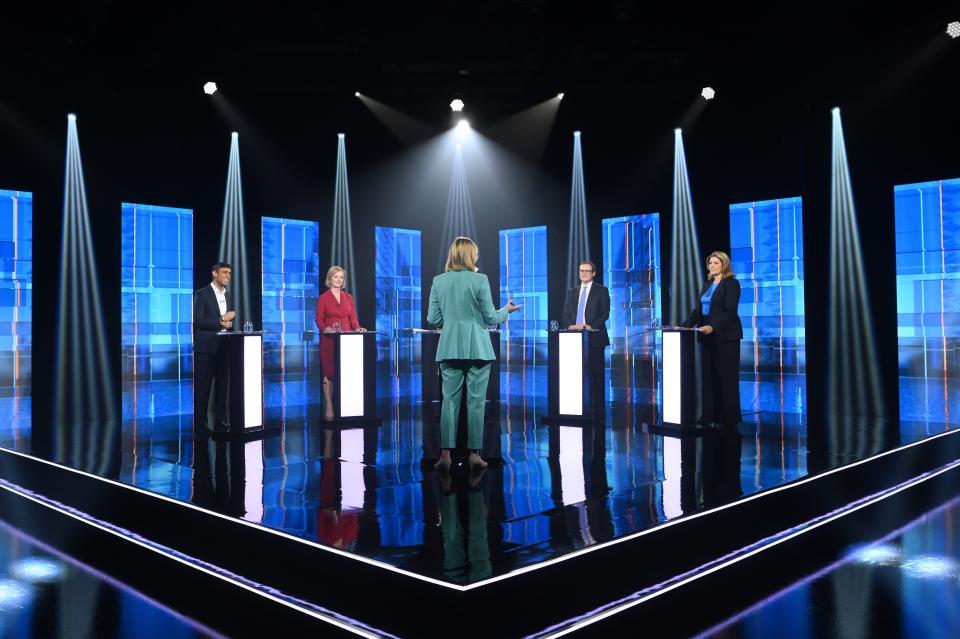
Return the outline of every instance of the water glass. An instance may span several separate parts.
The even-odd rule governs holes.
[[[555,320],[551,320],[549,324],[549,330],[553,332],[560,330],[559,329],[559,325],[557,321]]]
[[[341,326],[339,322],[334,322],[331,326],[334,332],[339,333],[342,331]]]
[[[253,332],[253,325],[252,321],[245,321],[243,325],[243,329],[244,333],[248,333],[248,334]]]

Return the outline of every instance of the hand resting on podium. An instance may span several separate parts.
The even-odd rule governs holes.
[[[229,330],[232,326],[232,321],[236,315],[235,311],[228,311],[221,316],[220,325],[223,330]]]

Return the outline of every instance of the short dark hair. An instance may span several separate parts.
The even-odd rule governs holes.
[[[597,273],[597,268],[595,264],[592,261],[588,260],[581,260],[583,261],[579,262],[578,267],[582,265],[583,264],[589,264],[593,270],[594,273]]]
[[[232,264],[225,262],[214,263],[211,267],[211,274],[223,268],[228,268],[232,270]]]

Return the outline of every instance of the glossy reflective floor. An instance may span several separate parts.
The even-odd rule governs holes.
[[[904,527],[870,544],[850,548],[833,564],[754,605],[704,633],[700,637],[737,638],[785,637],[803,639],[818,637],[889,637],[920,638],[957,637],[960,622],[960,497],[955,498]]]
[[[121,481],[423,574],[461,584],[473,583],[587,546],[633,533],[664,521],[790,481],[807,474],[803,416],[781,411],[774,420],[744,423],[739,433],[710,432],[700,437],[681,438],[654,434],[647,425],[656,417],[653,403],[610,402],[605,419],[586,426],[544,424],[545,396],[529,392],[543,386],[544,366],[503,371],[500,383],[506,399],[499,419],[502,465],[474,475],[459,467],[447,477],[421,466],[425,423],[419,397],[420,374],[383,371],[379,387],[393,390],[380,404],[381,426],[342,430],[326,428],[320,418],[319,386],[301,378],[288,381],[273,379],[266,386],[267,417],[283,429],[259,442],[235,443],[192,438],[190,416],[175,414],[189,406],[189,382],[141,384],[124,401],[135,408],[123,424]]]
[[[501,372],[500,446],[503,464],[475,477],[457,468],[448,479],[421,465],[425,432],[432,428],[420,401],[421,374],[416,370],[380,369],[378,382],[380,426],[341,430],[325,428],[321,419],[318,375],[270,376],[265,382],[266,420],[279,429],[262,440],[234,443],[192,438],[191,381],[143,382],[123,388],[124,415],[116,460],[109,475],[126,483],[440,579],[463,584],[473,583],[754,493],[951,428],[927,414],[927,421],[902,422],[900,440],[846,447],[841,436],[829,455],[811,455],[806,440],[804,376],[742,375],[740,384],[745,418],[737,433],[710,432],[690,439],[667,436],[649,426],[659,421],[657,384],[633,385],[641,377],[608,370],[609,397],[605,418],[589,426],[546,425],[545,366],[515,366]],[[0,445],[30,451],[29,397],[0,397]],[[453,550],[454,539],[467,556],[484,556],[483,565],[473,567]],[[920,401],[916,388],[907,383],[900,388]]]
[[[165,607],[123,584],[73,559],[34,540],[0,520],[0,637],[127,637],[166,638],[217,637],[215,632]]]

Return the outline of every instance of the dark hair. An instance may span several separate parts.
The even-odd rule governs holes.
[[[596,266],[592,261],[588,260],[583,260],[579,262],[578,267],[583,264],[589,264],[593,270],[593,273],[596,274],[597,272],[597,268]]]
[[[211,273],[218,271],[223,268],[228,268],[232,270],[232,265],[228,263],[224,262],[214,263],[211,267]]]

